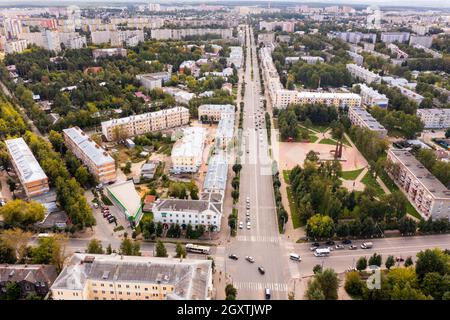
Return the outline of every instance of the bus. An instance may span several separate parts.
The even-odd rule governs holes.
[[[317,257],[325,257],[329,255],[330,253],[330,249],[328,248],[319,248],[315,250],[314,255]]]
[[[189,252],[195,253],[208,254],[210,253],[210,247],[205,246],[201,246],[192,244],[186,244],[186,251]]]

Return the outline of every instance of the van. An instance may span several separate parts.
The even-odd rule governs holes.
[[[301,261],[301,259],[299,255],[294,253],[291,253],[289,256],[291,260],[297,261]]]
[[[266,300],[270,300],[271,296],[271,293],[269,288],[265,288],[265,298]]]
[[[364,249],[369,249],[373,247],[373,243],[371,242],[365,242],[361,244],[361,248]]]
[[[328,248],[317,248],[314,253],[314,256],[319,257],[325,257],[329,255],[330,253],[330,249]]]

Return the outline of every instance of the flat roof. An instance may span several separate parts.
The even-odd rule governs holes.
[[[450,191],[433,175],[407,150],[395,149],[388,150],[412,173],[429,192],[431,192],[434,197],[439,198],[445,198],[450,199]]]
[[[184,212],[190,212],[196,214],[200,213],[206,210],[212,210],[215,214],[219,214],[221,209],[221,203],[210,202],[209,200],[199,200],[177,199],[158,199],[154,204],[155,208],[160,211],[164,211],[165,210],[169,211]]]
[[[221,190],[225,190],[226,186],[227,179],[228,165],[226,157],[223,153],[219,153],[221,154],[214,155],[210,158],[206,175],[204,180],[203,187],[204,190],[211,190],[215,189]]]
[[[71,139],[82,151],[95,165],[100,166],[105,164],[114,163],[114,159],[101,147],[95,142],[86,134],[78,127],[71,127],[73,128],[64,129],[63,131],[69,139]]]
[[[356,108],[351,108],[351,111],[357,114],[367,125],[370,129],[375,130],[386,130],[372,115],[363,108],[354,107]]]
[[[128,215],[134,217],[137,212],[142,204],[141,199],[135,188],[134,184],[132,180],[127,180],[129,181],[122,182],[107,186],[106,188],[123,207],[127,211]]]
[[[24,182],[31,182],[39,180],[46,179],[47,177],[43,170],[36,159],[28,146],[22,138],[18,138],[14,139],[10,139],[5,141],[5,143],[13,161],[16,165],[19,174]]]
[[[180,140],[176,142],[172,149],[171,156],[174,157],[183,157],[201,156],[203,152],[203,147],[205,138],[206,130],[201,127],[191,127],[183,129],[183,136]]]

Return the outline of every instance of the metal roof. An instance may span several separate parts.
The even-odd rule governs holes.
[[[220,153],[212,156],[209,160],[207,174],[206,174],[203,186],[203,190],[225,190],[226,186],[228,166],[227,159],[224,153]]]

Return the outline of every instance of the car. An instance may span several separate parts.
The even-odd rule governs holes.
[[[250,222],[250,216],[247,216],[246,219],[247,222]]]
[[[342,242],[342,244],[346,244],[347,245],[351,244],[353,242],[349,239],[344,239]]]
[[[324,244],[329,245],[335,245],[335,242],[331,240],[329,240]]]
[[[103,215],[104,219],[105,218],[111,215],[109,212],[104,212]]]
[[[246,216],[250,216],[250,211],[248,209],[246,212]]]
[[[108,220],[109,223],[112,223],[116,221],[116,218],[114,217],[110,217]]]
[[[241,220],[239,223],[239,229],[243,229],[243,223]]]
[[[336,251],[337,250],[341,250],[345,248],[344,245],[338,244],[335,246]]]
[[[234,260],[238,260],[238,257],[234,254],[230,254],[229,257],[230,259]]]
[[[265,271],[263,267],[259,266],[258,269],[259,273],[263,275],[265,274]]]
[[[255,262],[254,258],[250,256],[246,256],[245,258],[248,262],[253,263]]]
[[[359,247],[352,245],[351,245],[347,248],[350,250],[355,250]]]
[[[250,203],[250,198],[248,196],[246,199],[247,204],[248,203]]]
[[[248,222],[246,227],[248,231],[249,230],[251,229],[251,227],[250,222]]]

